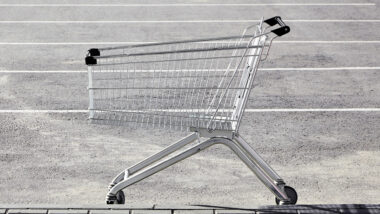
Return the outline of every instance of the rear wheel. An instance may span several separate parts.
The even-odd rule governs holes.
[[[296,204],[298,197],[297,193],[294,188],[293,188],[289,186],[285,186],[284,189],[285,192],[290,200],[289,202],[285,202],[281,203],[281,200],[276,197],[275,200],[277,205],[288,204]]]
[[[123,192],[124,191],[119,191],[116,195],[116,200],[117,204],[125,204],[125,196]]]
[[[108,204],[125,204],[125,196],[123,192],[124,191],[120,191],[114,196],[109,197],[107,201],[105,202]]]

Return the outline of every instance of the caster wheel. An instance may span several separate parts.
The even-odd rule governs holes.
[[[106,203],[110,205],[111,204],[125,204],[125,196],[123,192],[124,191],[120,191],[114,196],[107,196],[107,200]]]
[[[284,190],[290,200],[289,202],[285,202],[285,203],[280,201],[276,196],[275,201],[277,205],[290,204],[296,204],[298,197],[297,192],[293,188],[289,186],[286,186],[285,185]]]
[[[116,202],[115,200],[116,204],[125,204],[125,196],[123,192],[124,191],[119,191],[116,195]]]

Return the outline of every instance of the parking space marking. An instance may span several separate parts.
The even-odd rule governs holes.
[[[316,68],[310,67],[289,68],[260,68],[257,70],[262,71],[329,71],[350,70],[380,70],[380,66],[376,66],[374,67],[325,67],[327,68],[319,67],[314,67]],[[35,74],[42,73],[87,73],[87,70],[0,70],[0,73],[5,73],[9,74],[14,73],[37,73]],[[156,72],[153,70],[140,70],[140,72]],[[176,70],[166,70],[166,73],[167,72],[174,71]],[[165,71],[159,71],[161,72],[165,72]]]
[[[9,20],[5,21],[0,21],[0,24],[136,24],[157,23],[155,24],[164,23],[248,23],[253,23],[261,21],[259,20],[20,20]],[[313,19],[285,20],[282,21],[289,22],[297,22],[320,23],[331,22],[340,23],[376,23],[380,22],[380,19]]]
[[[0,110],[0,113],[86,113],[89,111],[87,110]]]
[[[345,41],[340,40],[336,41],[320,40],[314,40],[306,41],[308,40],[299,41],[295,41],[297,40],[291,41],[282,40],[280,41],[273,41],[273,43],[282,43],[289,44],[293,43],[304,44],[379,44],[380,42],[379,40],[351,40]]]
[[[202,7],[206,6],[211,7],[221,7],[234,6],[232,7],[241,6],[376,6],[376,3],[363,3],[357,2],[359,3],[239,3],[225,3],[219,4],[213,3],[215,4],[209,3],[184,3],[162,4],[95,4],[37,4],[0,4],[0,7],[187,7],[191,6],[196,7]]]
[[[32,73],[64,73],[85,73],[88,71],[86,70],[0,70],[0,73]]]
[[[269,109],[246,109],[245,112],[250,113],[260,113],[281,112],[380,112],[380,108],[273,108]],[[89,110],[81,109],[83,110],[33,110],[30,109],[26,110],[0,110],[0,113],[4,114],[11,113],[88,113]],[[194,111],[205,111],[208,109],[191,109]],[[167,111],[181,111],[179,110],[174,109],[172,110],[164,110]]]
[[[324,71],[349,70],[379,70],[380,68],[379,66],[375,66],[373,67],[324,67],[326,68],[320,67],[316,68],[310,67],[289,68],[259,68],[259,70],[266,71]]]
[[[157,42],[161,42],[159,41],[145,41],[140,42],[137,41],[133,42],[0,42],[0,45],[18,45],[20,46],[25,45],[34,46],[45,45],[49,46],[70,45],[118,45],[141,44],[148,44]],[[380,40],[357,40],[341,41],[337,41],[309,40],[311,41],[303,40],[305,41],[287,40],[289,41],[283,40],[285,41],[273,41],[273,43],[286,44],[291,44],[295,43],[300,44],[380,44]],[[201,42],[206,44],[213,43],[223,44],[224,43],[231,43],[229,42]]]
[[[247,109],[244,111],[252,113],[257,112],[380,112],[380,108],[283,108],[279,109]]]

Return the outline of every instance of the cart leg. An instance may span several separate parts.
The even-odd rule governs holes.
[[[281,201],[288,201],[288,197],[282,188],[273,183],[272,179],[262,171],[263,170],[259,167],[242,151],[240,146],[230,139],[217,137],[218,138],[212,138],[208,140],[194,146],[173,157],[166,160],[160,162],[155,165],[140,172],[118,183],[110,189],[107,195],[107,203],[111,204],[115,202],[117,193],[125,188],[154,174],[170,166],[195,154],[213,145],[218,144],[222,144],[230,148],[256,175],[264,184],[267,188],[271,190]]]
[[[245,150],[247,154],[251,159],[253,161],[269,176],[273,179],[275,183],[279,185],[284,184],[285,184],[282,178],[270,167],[254,149],[240,136],[234,136],[234,138],[238,144],[239,145]]]
[[[123,171],[117,175],[112,181],[112,182],[109,184],[108,189],[110,189],[118,183],[123,180],[124,180],[125,176],[125,172],[127,171]]]
[[[264,173],[271,179],[274,184],[281,188],[282,192],[286,194],[288,196],[285,198],[283,198],[279,197],[275,192],[276,198],[276,203],[279,204],[295,204],[297,200],[297,195],[296,191],[292,188],[287,186],[285,186],[285,182],[283,180],[262,158],[242,137],[238,135],[235,135],[234,138],[238,145],[242,147],[242,148],[254,163],[261,168]]]
[[[142,169],[156,162],[172,153],[185,146],[193,142],[198,139],[198,135],[197,133],[193,133],[178,141],[159,152],[151,156],[140,162],[120,173],[115,177],[109,185],[109,189],[110,189],[118,183],[126,179]]]

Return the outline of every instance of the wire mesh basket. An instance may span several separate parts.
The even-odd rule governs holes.
[[[118,124],[131,123],[141,127],[157,127],[173,129],[186,129],[190,127],[237,131],[252,84],[255,75],[260,62],[266,58],[273,38],[287,32],[288,27],[284,26],[274,33],[263,26],[263,20],[257,25],[247,27],[241,36],[235,36],[170,42],[143,44],[96,49],[91,49],[86,60],[89,74],[90,118],[97,121],[106,121]]]

